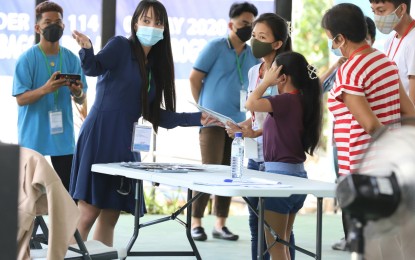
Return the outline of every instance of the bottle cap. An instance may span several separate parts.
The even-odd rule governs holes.
[[[242,137],[242,133],[240,132],[235,132],[235,137]]]

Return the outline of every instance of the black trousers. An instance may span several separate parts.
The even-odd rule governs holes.
[[[70,178],[72,163],[73,158],[73,154],[69,155],[59,156],[51,156],[51,160],[53,167],[57,173],[67,191],[69,191]]]

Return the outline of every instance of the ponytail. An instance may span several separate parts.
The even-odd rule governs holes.
[[[312,156],[319,142],[321,130],[322,115],[321,90],[319,79],[317,76],[317,72],[315,68],[307,62],[303,55],[295,52],[284,52],[276,56],[276,63],[283,66],[281,73],[291,76],[291,80],[295,88],[298,89],[301,94],[301,98],[303,107],[303,118],[304,132],[302,138],[303,150]]]

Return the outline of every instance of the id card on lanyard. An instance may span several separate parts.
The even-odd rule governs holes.
[[[56,110],[50,111],[49,112],[50,131],[51,135],[53,135],[63,133],[63,122],[62,111],[57,109]]]
[[[58,103],[59,89],[58,89],[53,93],[54,97],[54,109],[49,111],[49,119],[50,133],[51,135],[60,134],[64,132],[63,123],[63,112],[62,110],[58,108]],[[50,67],[55,67],[55,63],[53,62],[49,62],[47,57],[40,44],[38,46],[41,51],[45,61],[47,69],[48,69],[49,77],[52,75],[52,68]],[[59,53],[58,51],[59,59],[59,67],[60,65],[59,71],[62,71],[62,53],[59,47]]]
[[[61,109],[58,109],[58,96],[59,90],[56,90],[54,93],[54,105],[55,109],[49,111],[49,117],[50,133],[51,135],[60,134],[64,132],[63,125],[63,113]]]
[[[140,125],[140,118],[138,121],[134,123],[132,139],[131,151],[134,152],[149,152],[150,150],[151,141],[152,133],[152,126],[150,125],[144,125],[144,119],[141,119],[142,123]],[[152,73],[150,69],[148,77],[148,86],[147,91],[149,94],[151,87],[151,85]]]
[[[134,122],[134,127],[132,139],[132,143],[131,150],[134,152],[149,152],[150,150],[151,141],[152,133],[152,127],[148,125],[141,124],[138,122]]]
[[[247,111],[245,107],[245,104],[248,97],[248,94],[246,90],[242,89],[240,91],[240,110],[241,112],[245,112]]]

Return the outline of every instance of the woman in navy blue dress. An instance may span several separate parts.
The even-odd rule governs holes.
[[[132,35],[128,39],[121,36],[113,37],[100,52],[95,55],[89,38],[75,30],[72,35],[82,48],[79,53],[84,73],[89,76],[98,76],[95,102],[80,131],[73,162],[70,189],[70,193],[77,202],[81,213],[81,218],[78,229],[83,239],[86,240],[93,224],[97,221],[93,238],[102,242],[108,246],[112,246],[114,228],[121,211],[134,213],[134,191],[124,196],[117,191],[120,187],[121,177],[112,176],[91,172],[91,165],[95,163],[103,163],[127,161],[140,161],[140,154],[131,152],[133,125],[141,116],[152,123],[155,131],[160,127],[171,128],[178,126],[196,126],[207,123],[204,114],[198,113],[174,113],[176,105],[173,62],[167,13],[164,6],[160,2],[152,0],[142,0],[138,5],[132,17],[131,26]],[[126,183],[132,187],[132,180],[127,179]],[[144,214],[144,207],[139,214]]]

